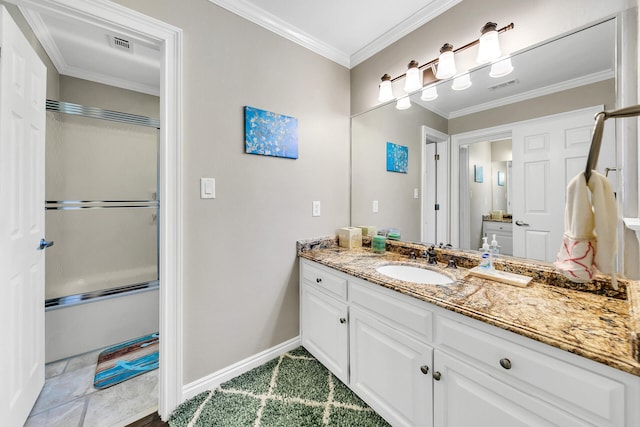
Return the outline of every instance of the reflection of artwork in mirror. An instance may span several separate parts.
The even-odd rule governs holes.
[[[387,171],[403,173],[408,173],[408,147],[399,145],[387,141]]]
[[[478,165],[474,165],[474,182],[479,183],[483,183],[483,167]]]
[[[245,152],[249,154],[255,154],[298,159],[298,122],[296,118],[283,115],[247,106],[245,106]]]
[[[497,174],[497,185],[500,186],[504,186],[505,184],[505,173],[501,171],[498,171]]]

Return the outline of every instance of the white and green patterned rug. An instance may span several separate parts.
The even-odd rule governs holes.
[[[180,405],[173,413],[168,421],[171,427],[209,427],[213,426],[230,427],[257,427],[366,426],[368,427],[390,425],[369,407],[310,354],[302,346],[223,384],[215,390],[202,393]]]

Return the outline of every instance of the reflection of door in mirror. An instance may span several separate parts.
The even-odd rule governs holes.
[[[468,188],[469,202],[468,206],[469,218],[469,249],[475,249],[480,248],[484,231],[483,220],[491,220],[491,211],[498,211],[507,212],[507,161],[511,161],[511,138],[473,143],[467,146],[467,154],[464,167],[468,170],[468,177],[466,181]],[[501,186],[498,180],[498,171],[502,174]],[[479,169],[483,171],[481,177],[478,173]]]

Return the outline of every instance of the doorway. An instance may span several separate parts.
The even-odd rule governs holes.
[[[182,145],[181,130],[181,85],[182,61],[181,57],[182,33],[180,29],[146,16],[114,3],[93,0],[7,0],[23,9],[35,10],[41,13],[56,14],[71,19],[81,20],[111,31],[127,32],[154,41],[161,51],[160,116],[158,182],[160,206],[159,213],[159,253],[158,272],[160,283],[159,307],[161,340],[160,345],[159,392],[158,411],[164,419],[182,400],[182,371],[181,367],[182,341],[181,337],[182,273],[181,268],[182,246],[181,161]]]

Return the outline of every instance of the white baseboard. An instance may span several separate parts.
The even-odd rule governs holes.
[[[285,342],[249,357],[234,364],[213,373],[183,386],[182,391],[182,403],[202,392],[211,390],[216,388],[221,384],[269,361],[288,351],[295,349],[301,345],[301,337],[297,336]]]

